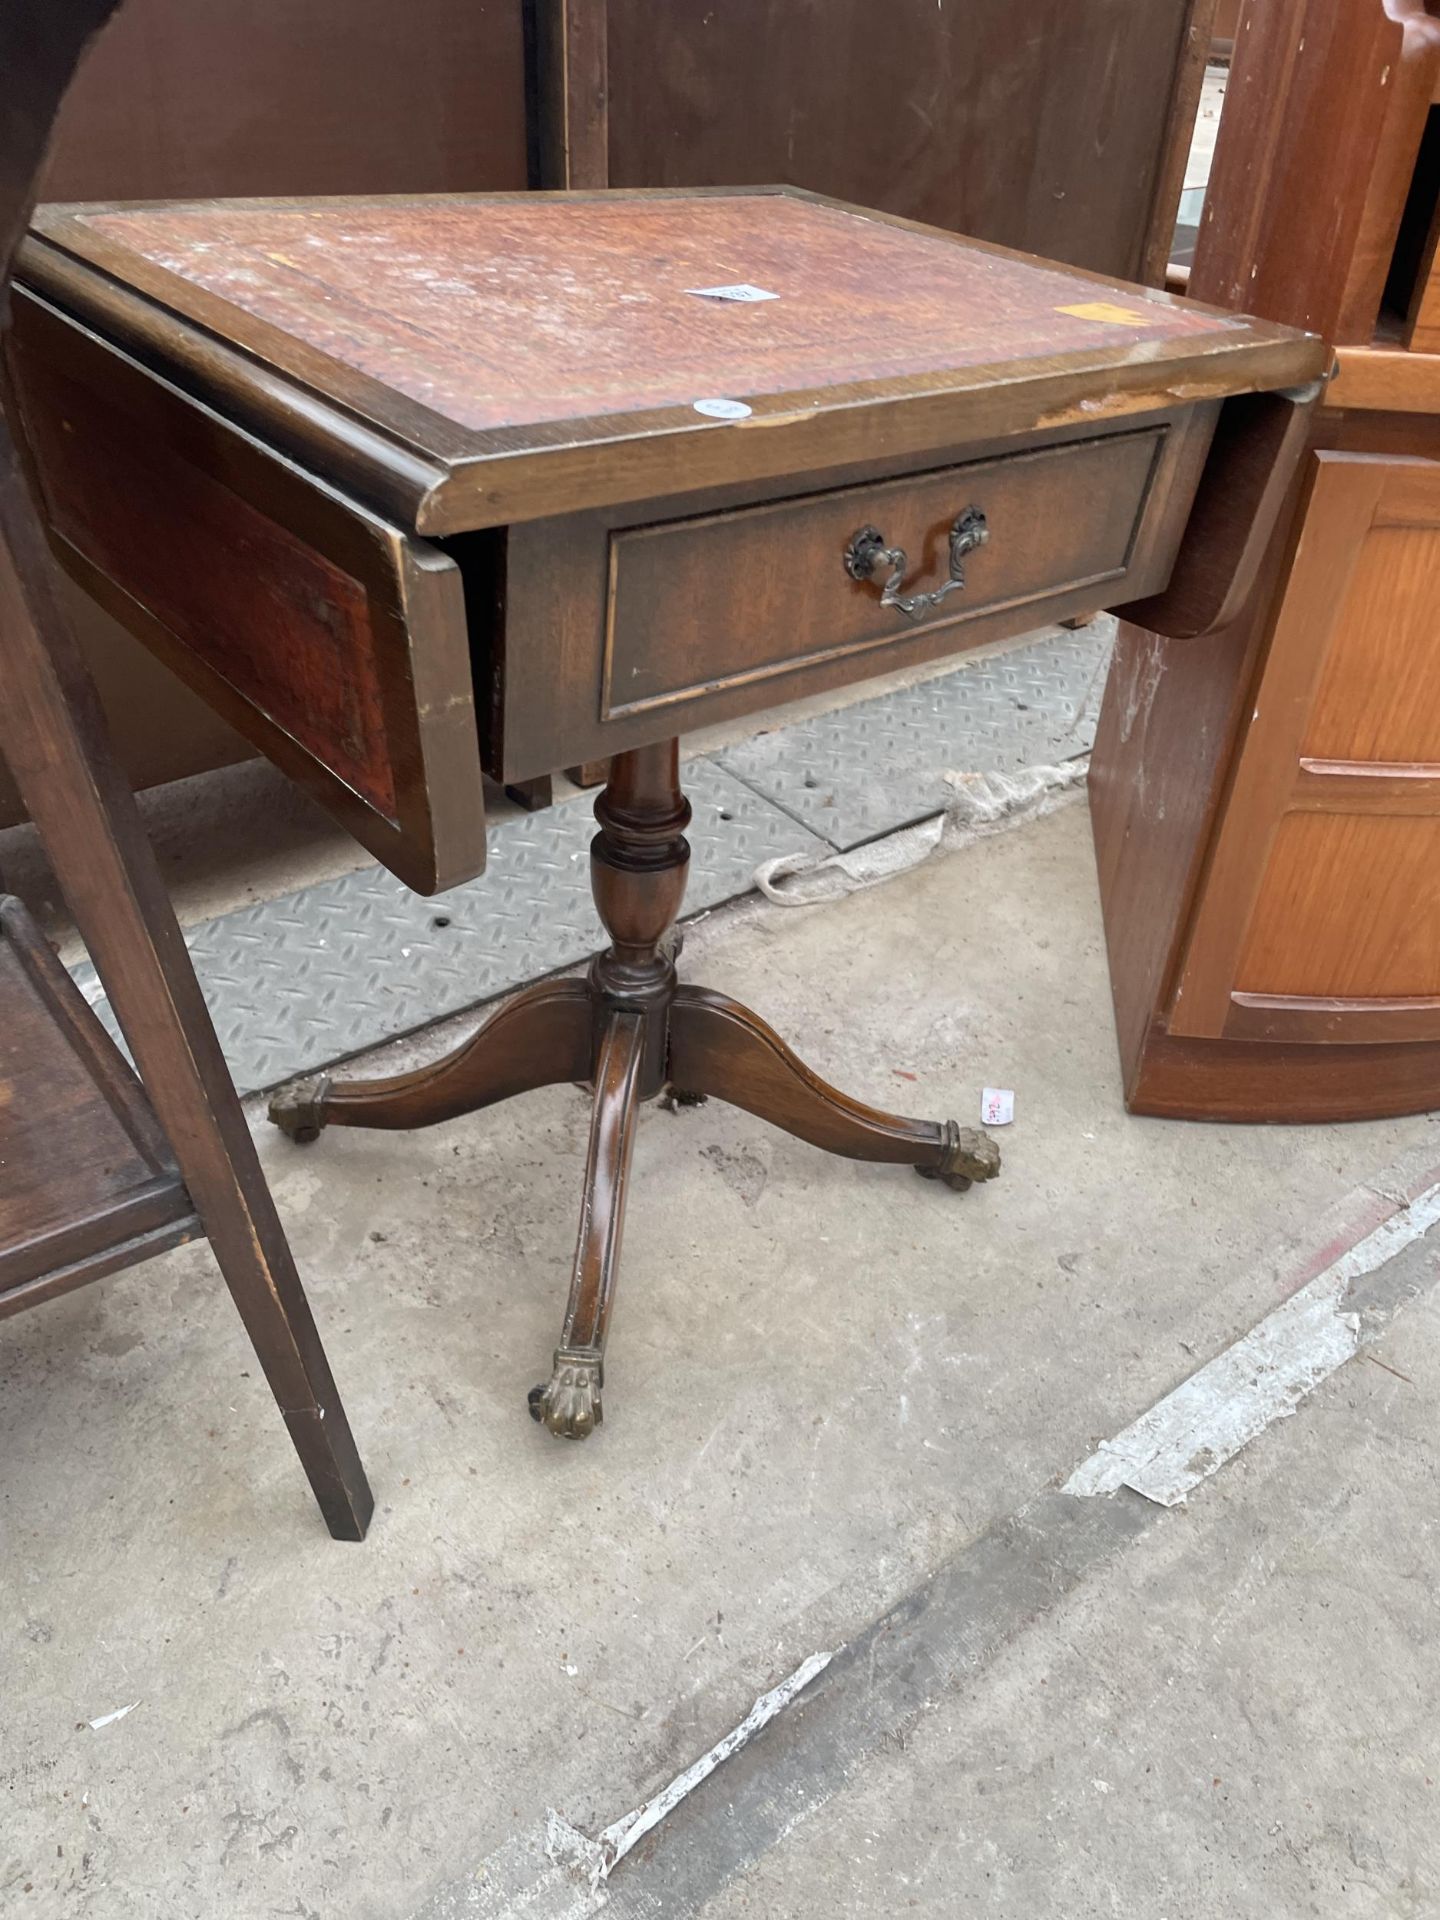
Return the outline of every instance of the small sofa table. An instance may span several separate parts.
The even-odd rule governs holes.
[[[582,1439],[597,1423],[637,1103],[663,1091],[728,1099],[834,1154],[907,1165],[959,1189],[998,1171],[998,1151],[983,1132],[873,1111],[819,1080],[755,1014],[720,994],[678,982],[667,938],[682,903],[688,857],[677,742],[682,731],[929,660],[1097,607],[1141,603],[1148,626],[1199,634],[1228,620],[1248,587],[1325,361],[1319,340],[790,190],[150,204],[41,209],[22,257],[13,361],[57,553],[79,581],[422,893],[474,876],[486,851],[481,771],[517,784],[582,761],[609,761],[591,859],[595,903],[612,942],[583,979],[548,979],[514,997],[449,1058],[385,1081],[316,1081],[277,1097],[271,1115],[298,1140],[335,1124],[402,1129],[436,1123],[550,1082],[590,1082],[595,1093],[577,1259],[551,1379],[531,1394],[531,1411],[555,1434]]]

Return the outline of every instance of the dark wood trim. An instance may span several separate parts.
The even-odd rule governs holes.
[[[93,1253],[76,1257],[72,1264],[50,1268],[28,1280],[21,1280],[0,1290],[0,1319],[6,1318],[144,1262],[204,1235],[198,1216],[190,1209],[169,1222],[122,1240],[110,1239]]]
[[[58,1054],[68,1055],[95,1096],[83,1128],[108,1126],[105,1115],[118,1125],[132,1155],[128,1165],[111,1157],[111,1193],[77,1202],[57,1219],[47,1186],[6,1195],[4,1242],[0,1244],[0,1313],[15,1310],[4,1303],[18,1292],[28,1299],[30,1290],[53,1272],[103,1259],[120,1245],[181,1222],[194,1226],[194,1212],[168,1145],[134,1075],[19,900],[0,896],[0,937],[11,972],[2,1017],[15,1034],[45,1033]],[[30,1108],[6,1107],[4,1129],[42,1138],[47,1116]],[[25,1153],[21,1164],[34,1164],[34,1153]],[[40,1201],[38,1214],[28,1207]]]
[[[609,180],[608,112],[608,16],[604,0],[531,0],[530,10],[534,52],[534,145],[536,177],[532,184],[543,189],[591,189],[607,187]]]

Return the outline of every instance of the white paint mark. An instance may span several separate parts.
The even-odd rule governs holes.
[[[1125,1486],[1167,1507],[1176,1505],[1273,1421],[1291,1416],[1304,1396],[1356,1353],[1360,1342],[1360,1316],[1341,1309],[1352,1282],[1380,1268],[1440,1221],[1440,1186],[1437,1182],[1371,1232],[1233,1344],[1075,1469],[1062,1490],[1078,1497],[1109,1495]]]
[[[685,289],[686,293],[694,296],[723,302],[747,304],[766,302],[780,298],[779,294],[759,287],[751,283],[734,283],[720,286]]]
[[[87,1723],[92,1730],[100,1730],[124,1718],[139,1705],[141,1701],[137,1700],[126,1705],[93,1719]]]
[[[566,1860],[589,1873],[592,1891],[608,1877],[642,1837],[661,1823],[684,1799],[776,1717],[826,1668],[834,1657],[833,1651],[821,1651],[808,1656],[785,1680],[757,1698],[751,1710],[740,1723],[647,1802],[604,1829],[595,1840],[590,1839],[552,1809],[546,1816],[546,1852],[552,1860]]]

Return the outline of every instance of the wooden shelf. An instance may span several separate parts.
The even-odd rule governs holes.
[[[0,896],[0,1318],[190,1238],[200,1232],[192,1204],[139,1083],[19,901]]]
[[[1412,413],[1440,413],[1440,356],[1377,345],[1340,347],[1337,351],[1338,375],[1327,387],[1324,404],[1327,408]]]

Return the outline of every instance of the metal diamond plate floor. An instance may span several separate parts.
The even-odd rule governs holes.
[[[491,830],[488,870],[477,881],[423,900],[377,866],[224,915],[188,930],[187,941],[238,1088],[257,1092],[412,1031],[585,958],[604,942],[589,894],[588,845],[594,832],[591,795],[528,816],[501,820]],[[853,846],[944,809],[955,798],[946,771],[1005,770],[1075,757],[1089,749],[1114,624],[1106,621],[1079,632],[1047,632],[1025,645],[960,666],[948,675],[771,732],[684,767],[694,815],[687,913],[693,914],[749,891],[757,865],[782,855]],[[121,1037],[89,964],[71,970],[109,1030]]]
[[[1075,758],[1091,748],[1115,624],[1108,617],[1077,631],[1052,630],[1023,646],[960,666],[950,674],[744,741],[715,756],[721,766],[835,847],[847,849],[944,810],[956,797],[949,771],[1011,771]]]
[[[236,1084],[243,1093],[261,1090],[416,1029],[588,956],[605,944],[589,891],[588,847],[595,828],[592,796],[582,796],[533,815],[501,821],[491,831],[488,869],[478,880],[423,900],[376,866],[233,912],[186,931],[187,942]],[[691,915],[749,890],[756,865],[779,855],[824,848],[810,832],[705,759],[686,763],[687,792],[694,811],[686,911]],[[112,1035],[121,1037],[89,964],[73,970]]]

